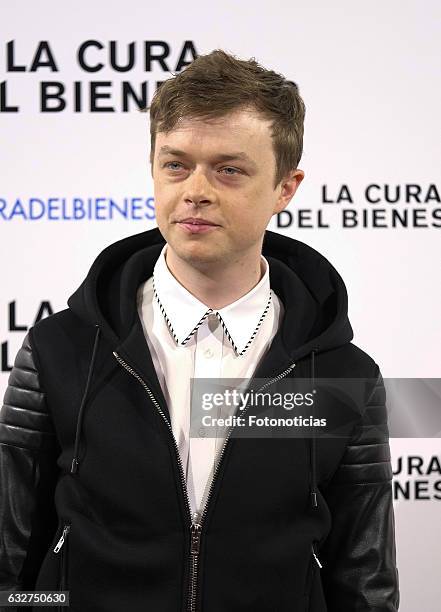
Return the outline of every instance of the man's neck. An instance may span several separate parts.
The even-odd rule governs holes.
[[[236,301],[253,289],[260,281],[265,271],[264,263],[260,253],[245,257],[228,265],[195,267],[178,257],[168,246],[166,252],[166,264],[173,276],[194,296],[209,307],[218,310]]]

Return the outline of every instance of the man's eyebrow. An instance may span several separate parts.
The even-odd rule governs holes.
[[[225,153],[216,155],[216,158],[222,161],[229,161],[237,159],[240,159],[249,163],[255,166],[255,162],[245,152],[239,151],[240,152]],[[167,145],[163,145],[159,150],[159,156],[166,155],[173,155],[183,157],[187,157],[188,155],[186,152],[178,149],[175,149]]]

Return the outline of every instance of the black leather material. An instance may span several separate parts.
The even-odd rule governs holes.
[[[56,528],[56,514],[52,503],[57,474],[57,446],[50,416],[47,409],[44,393],[41,388],[28,332],[16,356],[13,368],[9,376],[3,404],[0,413],[0,521],[1,529],[0,552],[0,591],[13,591],[33,588],[44,554]],[[11,612],[11,606],[4,609]]]
[[[385,406],[386,395],[382,374],[378,371],[376,384],[367,402],[363,417],[355,429],[339,467],[323,493],[333,516],[333,523],[330,535],[320,553],[323,561],[322,580],[329,612],[353,611],[362,612],[397,612],[399,604],[398,576],[396,560],[392,498],[392,472],[388,439],[387,412]]]

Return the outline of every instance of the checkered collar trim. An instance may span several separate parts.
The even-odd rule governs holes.
[[[220,323],[237,356],[244,355],[256,336],[269,310],[272,299],[269,278],[269,266],[264,256],[265,273],[256,286],[249,292],[231,304],[219,310],[208,308],[183,287],[171,273],[166,263],[165,256],[166,244],[160,254],[153,271],[152,286],[155,299],[170,332],[176,343],[185,346],[210,314],[214,314]]]

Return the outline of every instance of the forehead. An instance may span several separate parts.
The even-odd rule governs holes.
[[[182,117],[171,132],[158,132],[156,136],[156,151],[159,151],[162,145],[172,146],[177,148],[197,146],[199,150],[203,147],[208,149],[214,146],[218,148],[220,144],[229,149],[240,146],[242,150],[252,151],[271,145],[270,121],[253,109],[240,109],[220,117],[207,119]]]

